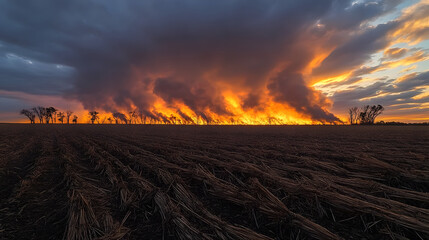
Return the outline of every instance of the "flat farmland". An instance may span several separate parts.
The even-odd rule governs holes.
[[[425,126],[194,126],[154,125],[50,125],[0,124],[0,239],[243,239],[429,239],[429,127]]]

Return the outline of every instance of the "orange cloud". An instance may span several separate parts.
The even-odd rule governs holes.
[[[414,64],[419,62],[424,61],[429,59],[429,54],[422,50],[418,50],[420,51],[417,51],[410,56],[394,61],[386,62],[384,62],[385,66],[388,67],[393,68],[401,66],[406,66]]]
[[[401,42],[405,42],[414,45],[421,41],[429,38],[429,0],[423,0],[422,1],[404,10],[402,16],[397,20],[400,24],[396,30],[392,33],[392,37],[395,38],[395,43]]]

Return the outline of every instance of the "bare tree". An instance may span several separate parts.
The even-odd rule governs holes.
[[[42,123],[44,118],[45,119],[47,118],[45,117],[47,114],[47,108],[43,107],[38,107],[39,110],[43,118],[42,119]]]
[[[44,107],[39,106],[37,107],[32,108],[33,111],[37,116],[39,120],[39,123],[43,123],[44,115],[45,115],[45,111],[46,111]]]
[[[369,118],[371,122],[372,125],[375,121],[376,117],[380,115],[384,110],[384,107],[381,105],[376,105],[378,106],[373,105],[370,110],[369,114]]]
[[[179,119],[182,124],[195,124],[194,120],[188,115],[180,110],[179,108],[176,112],[180,117]]]
[[[46,110],[44,114],[45,123],[48,124],[49,124],[51,116],[51,115],[46,107],[45,111]]]
[[[73,118],[72,122],[75,124],[77,124],[77,122],[78,116],[74,115]]]
[[[94,120],[95,121],[97,120],[98,122],[99,116],[98,117],[99,112],[95,111],[91,111],[92,112],[89,112],[90,117],[91,115],[91,119],[90,119],[92,124],[94,124]]]
[[[116,113],[112,113],[114,114],[112,115],[115,122],[115,124],[119,124],[119,118],[117,114]]]
[[[229,122],[230,122],[231,125],[234,125],[235,123],[235,122],[234,118],[231,117]]]
[[[139,110],[138,114],[139,120],[140,118],[140,123],[142,124],[146,124],[146,116],[142,110]]]
[[[169,118],[170,122],[175,125],[177,120],[177,117],[171,114]]]
[[[371,106],[367,105],[363,107],[361,113],[360,111],[359,118],[360,124],[374,124],[375,120],[375,118],[381,114],[383,112],[384,108],[383,106],[379,105],[375,105]]]
[[[73,111],[67,110],[66,112],[67,124],[71,123],[70,122],[70,118],[73,113]]]
[[[115,112],[114,114],[113,112],[113,116],[116,122],[117,125],[119,121],[122,123],[123,123],[127,124],[128,122],[128,120],[126,116],[125,115],[125,114],[119,112]]]
[[[53,122],[54,122],[53,116],[58,110],[53,107],[48,107],[47,109],[46,107],[44,113],[45,121],[48,125],[50,121]]]
[[[280,125],[282,124],[277,118],[273,117],[268,117],[268,121],[269,125]]]
[[[136,125],[138,117],[137,111],[136,109],[134,110],[129,112],[128,120],[129,124],[133,124],[134,122]]]
[[[135,113],[135,111],[130,111],[128,116],[129,122],[129,124],[133,124],[134,117]]]
[[[358,124],[359,114],[359,108],[357,107],[353,107],[349,109],[349,120],[351,125],[356,124]]]
[[[60,121],[63,125],[64,122],[65,114],[62,112],[58,112],[57,117],[58,115],[58,121]]]
[[[53,108],[56,110],[52,110],[52,114],[51,119],[52,123],[56,123],[57,119],[57,113],[58,109]]]
[[[24,115],[29,119],[31,124],[35,123],[35,119],[36,115],[31,111],[26,109],[22,109],[20,112],[20,114]]]
[[[56,116],[58,109],[57,109],[53,107],[48,108],[50,109],[51,115],[51,122],[56,123]]]

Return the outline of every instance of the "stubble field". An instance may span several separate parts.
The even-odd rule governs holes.
[[[243,239],[429,239],[429,127],[424,126],[185,126],[69,125],[36,125],[0,124],[0,239]]]

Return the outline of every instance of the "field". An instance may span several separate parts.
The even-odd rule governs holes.
[[[0,124],[0,239],[243,239],[429,239],[429,126],[209,126],[45,125]]]

